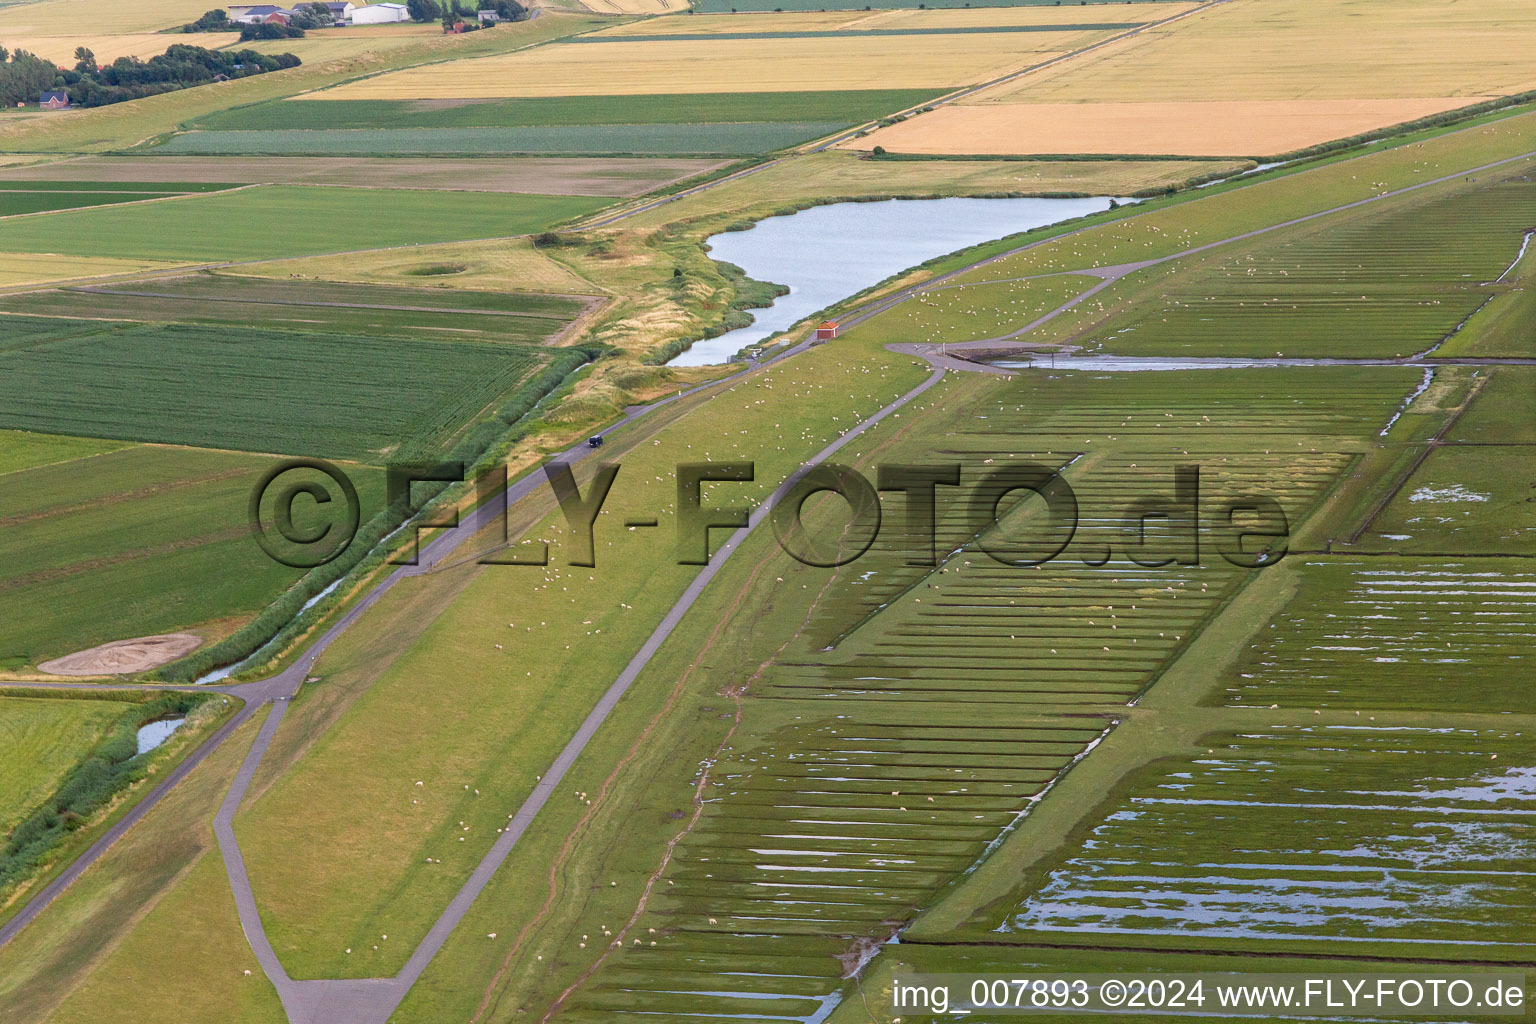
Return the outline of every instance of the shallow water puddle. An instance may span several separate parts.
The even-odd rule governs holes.
[[[171,718],[148,723],[138,729],[137,736],[137,754],[142,755],[159,747],[184,723],[185,718]]]

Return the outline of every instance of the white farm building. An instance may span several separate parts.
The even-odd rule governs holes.
[[[362,6],[355,6],[351,12],[350,21],[355,25],[406,22],[409,18],[405,5],[391,2],[384,2]]]

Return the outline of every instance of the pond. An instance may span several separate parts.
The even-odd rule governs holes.
[[[185,721],[185,717],[177,717],[150,722],[140,727],[137,733],[137,754],[142,755],[162,745]]]
[[[765,309],[753,310],[753,324],[692,345],[668,365],[695,366],[727,362],[735,353],[845,298],[930,259],[977,244],[1109,209],[1109,196],[1068,199],[1021,198],[1009,199],[956,198],[837,203],[763,220],[747,231],[719,233],[707,239],[713,258],[740,266],[750,278],[788,286],[790,292]]]

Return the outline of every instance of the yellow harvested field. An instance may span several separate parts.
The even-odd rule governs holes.
[[[0,287],[41,284],[163,269],[172,269],[183,264],[155,261],[91,257],[60,256],[48,254],[22,253],[0,253]]]
[[[984,99],[1008,102],[1050,102],[1241,99],[1354,99],[1500,95],[1536,88],[1536,4],[1521,0],[1233,0],[990,92]]]
[[[892,153],[1016,155],[1075,154],[1169,154],[1194,156],[1277,155],[1475,103],[1479,96],[1417,99],[1172,102],[1143,103],[1023,103],[946,106],[848,142],[848,148],[868,150],[879,144]]]
[[[592,11],[603,14],[638,15],[650,15],[683,12],[688,8],[687,0],[582,0],[583,6]]]
[[[1269,155],[1286,153],[1536,87],[1536,64],[1530,56],[1536,33],[1536,4],[1491,0],[1230,0],[1000,85],[849,143],[850,148],[921,154],[1080,154]]]
[[[302,277],[323,280],[399,285],[416,288],[437,287],[477,290],[532,291],[571,294],[597,294],[602,290],[534,247],[528,238],[416,246],[408,251],[391,250],[335,256],[323,256],[254,264],[238,268],[241,275],[282,278]],[[463,267],[455,273],[422,275],[423,268],[448,269]]]
[[[124,56],[143,59],[162,54],[173,44],[188,43],[212,49],[228,46],[239,41],[239,33],[201,33],[194,35],[154,33],[127,33],[115,35],[88,34],[36,36],[8,34],[3,35],[4,45],[13,50],[26,50],[62,66],[73,66],[75,62],[74,52],[77,47],[84,46],[92,51],[99,63],[105,64]]]
[[[42,0],[0,8],[0,42],[14,48],[14,39],[24,36],[78,35],[82,37],[151,32],[178,26],[194,20],[211,8],[219,5],[208,0],[155,0],[139,3],[128,0]],[[191,37],[169,40],[156,52],[162,52],[172,42],[207,38],[199,34]],[[202,43],[210,47],[216,44]]]
[[[317,99],[430,99],[729,92],[925,88],[945,88],[986,80],[1074,48],[1100,32],[1042,32],[893,36],[748,39],[716,39],[554,44],[519,52],[407,69],[351,83],[310,96]]]
[[[710,35],[726,33],[753,33],[818,31],[851,31],[973,28],[1094,23],[1143,23],[1161,20],[1195,8],[1195,3],[1162,2],[1158,3],[1095,4],[1086,10],[1078,5],[970,8],[815,11],[789,11],[781,13],[707,14],[657,21],[634,22],[596,33],[604,37],[667,34]]]

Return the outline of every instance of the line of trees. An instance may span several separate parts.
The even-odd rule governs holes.
[[[472,23],[477,21],[477,11],[482,10],[495,10],[503,21],[519,21],[528,18],[528,8],[518,0],[498,0],[494,3],[466,4],[459,0],[406,0],[408,16],[414,21],[422,23],[442,21],[446,26],[460,20]]]
[[[301,60],[292,54],[268,55],[249,50],[219,51],[177,43],[163,54],[144,60],[134,57],[121,57],[106,66],[99,65],[92,51],[82,46],[75,51],[76,63],[72,69],[61,69],[49,61],[23,50],[11,51],[0,45],[0,103],[13,107],[20,103],[35,104],[43,91],[66,91],[72,105],[94,107],[210,83],[220,76],[232,79],[298,66]]]

